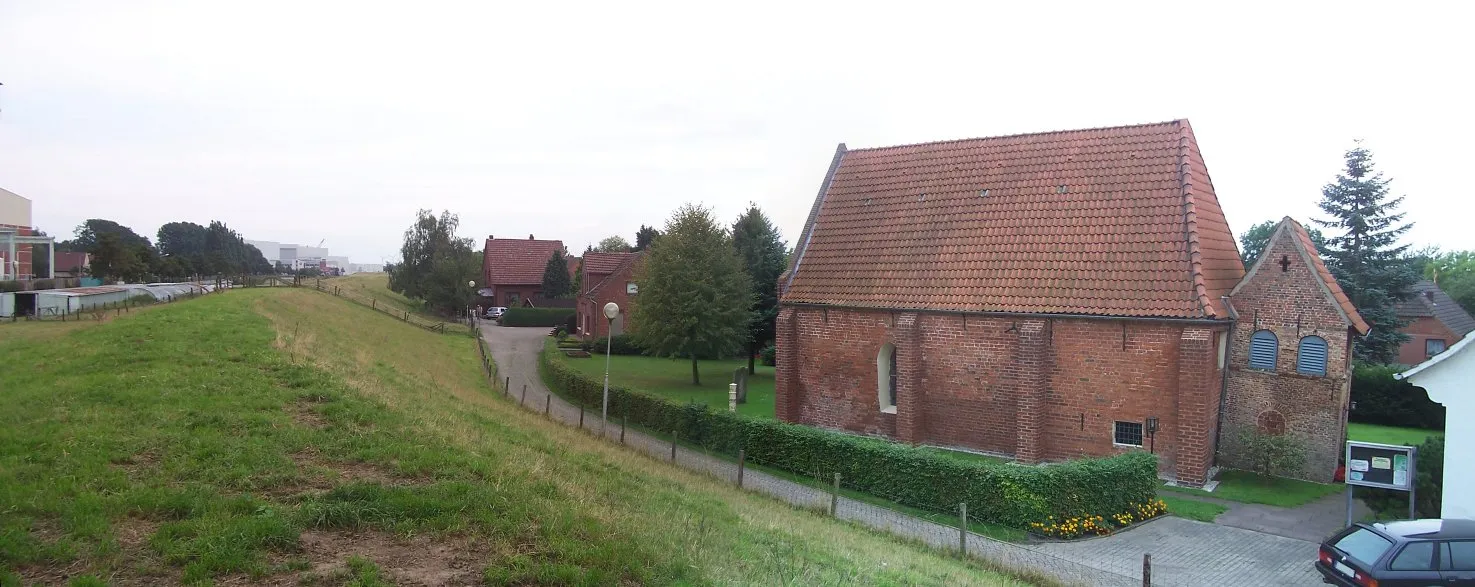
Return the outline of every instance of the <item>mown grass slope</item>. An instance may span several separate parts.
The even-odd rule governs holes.
[[[612,446],[522,411],[486,388],[471,338],[426,332],[332,296],[306,290],[266,289],[229,292],[62,331],[48,324],[1,324],[0,417],[0,583],[61,583],[90,576],[125,585],[207,581],[291,584],[726,584],[1012,584],[1013,580],[964,561],[786,506]]]

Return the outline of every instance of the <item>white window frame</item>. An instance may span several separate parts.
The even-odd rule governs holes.
[[[897,351],[895,345],[888,342],[882,344],[877,354],[877,381],[878,405],[882,413],[897,414],[897,406],[891,402],[891,360]]]

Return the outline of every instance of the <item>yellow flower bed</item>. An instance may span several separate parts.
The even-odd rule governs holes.
[[[1130,511],[1113,514],[1109,516],[1089,515],[1064,518],[1057,520],[1052,515],[1044,521],[1031,523],[1032,532],[1046,536],[1069,539],[1093,535],[1109,535],[1116,529],[1128,526],[1136,522],[1145,520],[1167,513],[1167,505],[1161,500],[1156,499],[1133,506]]]

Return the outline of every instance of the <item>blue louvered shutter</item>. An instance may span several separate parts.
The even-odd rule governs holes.
[[[1299,345],[1297,361],[1297,371],[1302,374],[1317,375],[1325,375],[1327,363],[1327,343],[1323,338],[1316,336],[1308,336],[1301,339]]]
[[[1276,366],[1278,347],[1278,339],[1273,333],[1267,330],[1259,330],[1252,335],[1250,346],[1249,366],[1255,369],[1274,370]]]

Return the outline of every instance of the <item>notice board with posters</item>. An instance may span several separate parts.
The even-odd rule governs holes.
[[[1408,491],[1413,489],[1416,447],[1351,441],[1347,441],[1345,480],[1347,485],[1363,486]]]

